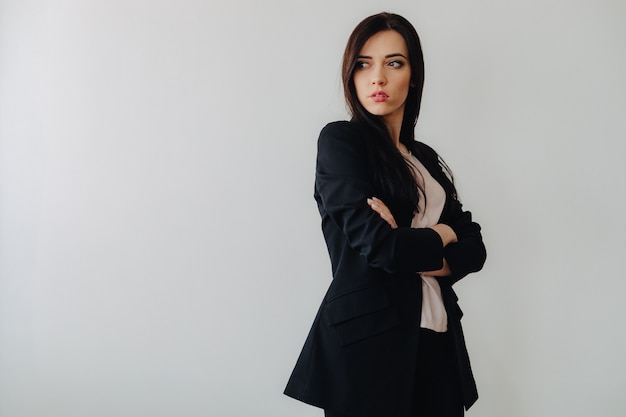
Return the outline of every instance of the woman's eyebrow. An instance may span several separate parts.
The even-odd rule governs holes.
[[[408,59],[404,54],[400,53],[394,53],[386,55],[385,54],[385,58],[401,57],[405,59]],[[361,55],[356,57],[358,58],[356,59],[374,59],[370,56],[366,56]]]
[[[386,54],[385,58],[400,57],[407,59],[408,59],[404,54],[400,53],[395,53],[387,55]]]

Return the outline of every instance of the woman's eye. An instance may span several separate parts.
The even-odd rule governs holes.
[[[405,64],[401,61],[399,61],[395,60],[397,61],[392,61],[388,63],[388,65],[394,68],[400,68]]]
[[[358,69],[362,69],[367,67],[370,65],[366,62],[362,61],[358,61],[356,64],[355,68]]]

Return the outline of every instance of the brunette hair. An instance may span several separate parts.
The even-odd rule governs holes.
[[[346,103],[352,117],[352,121],[364,127],[370,159],[375,168],[374,177],[385,196],[411,205],[413,212],[417,209],[419,185],[412,173],[409,164],[394,145],[383,119],[368,112],[359,101],[354,82],[354,74],[357,68],[359,54],[367,41],[374,35],[382,31],[393,30],[400,34],[406,43],[411,71],[411,83],[405,105],[400,135],[400,141],[419,158],[419,150],[416,145],[414,131],[419,114],[424,80],[424,61],[419,36],[411,23],[400,15],[384,12],[366,18],[356,26],[349,38],[343,55],[342,78]],[[444,163],[437,157],[437,161],[451,178],[451,174]],[[451,179],[444,187],[455,194]]]

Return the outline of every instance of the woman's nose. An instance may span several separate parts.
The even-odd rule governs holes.
[[[382,71],[380,70],[376,70],[372,75],[372,84],[375,85],[383,85],[386,83],[386,79]]]

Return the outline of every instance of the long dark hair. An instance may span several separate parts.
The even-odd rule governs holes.
[[[413,175],[409,163],[400,153],[394,145],[389,132],[382,118],[369,113],[359,101],[354,82],[354,77],[360,52],[369,38],[382,31],[391,30],[398,32],[406,43],[411,71],[411,83],[405,105],[400,135],[400,142],[413,152],[419,154],[414,132],[419,114],[424,81],[424,65],[421,45],[417,32],[411,23],[400,15],[383,12],[366,18],[358,24],[349,37],[343,57],[342,78],[346,102],[352,117],[352,121],[364,127],[370,159],[374,167],[374,179],[386,197],[409,204],[413,212],[417,209],[419,184]],[[449,192],[451,184],[454,195],[455,194],[451,179],[445,187]],[[451,176],[445,164],[441,164],[447,172]]]

